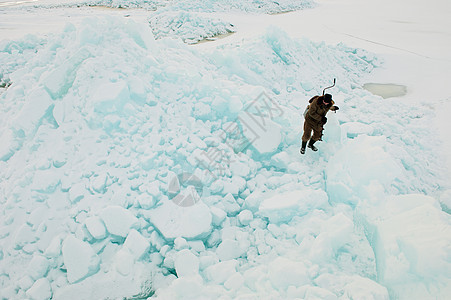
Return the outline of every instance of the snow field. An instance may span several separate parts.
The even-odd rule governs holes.
[[[0,42],[2,75],[13,84],[0,94],[0,127],[4,128],[0,150],[0,273],[0,296],[6,299],[92,299],[139,296],[160,299],[275,299],[279,298],[332,299],[411,299],[412,295],[441,298],[450,293],[449,259],[446,251],[450,244],[450,218],[430,194],[441,186],[439,158],[434,155],[430,142],[418,138],[431,133],[424,128],[434,115],[426,106],[410,107],[398,100],[381,107],[381,99],[359,88],[363,77],[381,64],[380,59],[363,50],[293,39],[277,28],[269,27],[265,35],[241,45],[223,46],[212,52],[201,52],[170,38],[154,39],[151,28],[114,18],[91,18],[78,28],[69,24],[63,32],[52,37]],[[339,79],[333,95],[341,111],[330,115],[320,152],[298,156],[302,112],[308,100],[335,77]],[[184,186],[177,176],[184,172],[196,175],[204,186],[201,194],[193,181]],[[183,207],[173,200],[186,189],[193,205]]]

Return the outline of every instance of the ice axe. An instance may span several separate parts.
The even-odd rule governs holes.
[[[336,78],[334,78],[333,85],[330,86],[325,88],[323,91],[323,94],[322,94],[324,97],[326,89],[329,89],[335,86],[336,80]]]

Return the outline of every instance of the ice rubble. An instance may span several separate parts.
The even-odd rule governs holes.
[[[137,296],[170,299],[304,298],[309,299],[411,299],[411,295],[440,298],[450,294],[449,251],[451,225],[449,215],[441,211],[438,201],[428,195],[440,184],[438,172],[421,163],[426,158],[430,167],[440,164],[432,150],[419,139],[432,115],[420,107],[411,107],[408,113],[399,114],[404,104],[395,102],[380,108],[379,99],[360,89],[360,78],[380,64],[378,59],[365,51],[292,39],[277,28],[269,28],[265,35],[239,47],[224,46],[209,54],[167,39],[155,41],[149,28],[114,18],[93,19],[78,27],[68,25],[60,35],[0,43],[0,61],[7,67],[2,74],[14,83],[1,94],[0,124],[3,129],[0,151],[0,273],[0,294],[3,299],[93,299]],[[340,78],[334,96],[341,107],[340,114],[330,115],[320,152],[299,157],[300,117],[308,98],[315,94],[334,77]],[[175,205],[169,186],[173,178],[184,171],[197,175],[204,187],[201,200],[188,207]]]
[[[310,0],[303,0],[299,1],[285,0],[272,1],[268,0],[225,0],[211,1],[189,0],[177,0],[173,1],[161,0],[69,0],[65,5],[102,5],[115,8],[145,8],[151,10],[165,9],[177,11],[200,12],[228,12],[233,11],[253,13],[278,13],[292,11],[302,9],[314,7],[314,2]]]
[[[228,12],[246,13],[267,14],[276,14],[299,10],[312,8],[316,6],[315,2],[311,0],[280,0],[276,1],[268,0],[220,0],[212,1],[190,0],[89,0],[39,0],[37,3],[34,1],[20,3],[20,6],[16,6],[15,9],[29,9],[30,7],[42,9],[51,9],[80,7],[84,6],[95,7],[100,7],[104,9],[144,9],[150,12],[162,12],[171,14],[173,12],[203,13]],[[197,28],[191,27],[195,30]]]
[[[182,11],[178,12],[168,11],[170,12],[158,13],[149,18],[149,23],[156,39],[167,37],[175,37],[180,38],[185,42],[189,44],[193,44],[205,39],[210,38],[229,33],[235,32],[234,25],[220,19],[202,16],[202,15],[190,12]]]

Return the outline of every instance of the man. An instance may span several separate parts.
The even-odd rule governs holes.
[[[323,128],[327,121],[326,115],[329,110],[335,111],[339,109],[338,107],[333,105],[334,103],[330,94],[326,94],[322,96],[316,96],[309,100],[310,103],[307,111],[305,115],[304,128],[304,132],[302,138],[302,145],[300,151],[301,154],[305,154],[305,148],[309,140],[308,147],[314,151],[318,150],[314,145],[315,141],[321,140]],[[313,136],[311,135],[313,130]]]

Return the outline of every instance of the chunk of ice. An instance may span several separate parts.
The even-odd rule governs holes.
[[[124,247],[117,252],[116,252],[114,261],[114,265],[117,272],[124,276],[128,275],[132,272],[134,264],[134,257],[126,247]]]
[[[279,146],[282,140],[281,130],[281,126],[270,119],[265,117],[257,116],[250,113],[239,113],[239,120],[241,121],[243,128],[243,133],[246,138],[251,145],[261,154],[267,154],[275,152]]]
[[[336,202],[349,203],[354,205],[358,203],[360,197],[366,193],[366,187],[375,182],[379,183],[385,187],[391,185],[396,178],[400,178],[402,174],[402,169],[398,162],[388,153],[384,149],[387,145],[386,137],[360,135],[347,143],[338,151],[334,155],[329,161],[326,170],[326,181],[327,191],[331,201]]]
[[[310,281],[308,274],[308,270],[305,265],[301,262],[295,261],[282,257],[278,257],[269,264],[269,278],[274,288],[281,290],[285,290],[292,285],[298,287],[309,283]]]
[[[36,281],[31,288],[27,290],[26,295],[32,299],[33,300],[47,300],[52,298],[52,289],[49,280],[46,278],[41,278]]]
[[[84,183],[76,183],[70,187],[69,194],[69,200],[73,203],[75,203],[79,201],[84,198],[86,191],[86,189]]]
[[[49,268],[49,264],[48,260],[44,257],[39,255],[35,255],[30,262],[27,269],[29,275],[35,280],[36,280],[45,276]]]
[[[174,263],[175,269],[178,277],[181,277],[198,275],[199,269],[199,260],[197,256],[193,254],[190,250],[186,249],[184,249],[177,253]]]
[[[41,120],[44,116],[53,103],[53,101],[50,96],[44,88],[40,87],[31,91],[27,98],[27,101],[22,108],[20,112],[16,118],[13,123],[13,128],[17,131],[22,130],[25,135],[26,136],[36,131],[38,126],[40,125]]]
[[[210,266],[205,269],[204,272],[205,277],[207,280],[217,284],[222,284],[236,273],[236,270],[238,263],[236,260],[227,260]]]
[[[112,113],[121,110],[124,106],[129,101],[130,97],[129,89],[127,85],[123,80],[118,82],[111,82],[105,83],[99,86],[96,91],[91,98],[92,102],[96,111],[104,113]]]
[[[227,216],[227,213],[223,210],[214,206],[212,207],[211,208],[212,220],[214,225],[216,226],[220,226]]]
[[[372,135],[374,130],[374,128],[370,125],[358,122],[349,122],[341,125],[343,129],[347,132],[347,136],[350,138],[354,138],[361,134]]]
[[[138,219],[128,210],[122,207],[118,206],[108,206],[100,212],[100,216],[105,224],[107,229],[110,234],[124,238],[126,237],[132,228],[138,228],[139,224]]]
[[[216,251],[216,253],[220,261],[225,261],[234,259],[239,258],[242,254],[243,256],[243,251],[241,250],[239,242],[235,240],[229,239],[224,239],[219,245]]]
[[[305,190],[298,190],[281,193],[270,197],[263,200],[259,207],[258,214],[269,219],[271,222],[275,223],[288,222],[296,215],[304,215],[313,209],[318,209],[323,208],[328,205],[327,198],[327,194],[321,190],[303,189]]]
[[[107,234],[106,229],[104,224],[100,218],[96,216],[92,217],[90,217],[85,220],[85,225],[89,233],[95,239],[101,239],[105,238]]]
[[[338,213],[338,214],[328,219],[322,227],[320,234],[317,235],[310,250],[310,256],[312,260],[318,262],[318,263],[326,261],[336,256],[338,250],[345,245],[350,242],[350,238],[354,231],[354,224],[352,220],[347,217],[342,213]]]
[[[124,247],[126,247],[130,252],[136,260],[138,260],[149,250],[150,246],[150,245],[149,241],[140,234],[137,230],[133,229],[129,232],[129,233],[124,243]]]
[[[438,201],[431,197],[418,194],[391,196],[373,204],[377,206],[368,206],[365,211],[366,227],[370,237],[370,243],[374,251],[377,262],[378,277],[384,285],[394,290],[401,297],[407,299],[415,294],[422,298],[427,298],[431,295],[421,278],[434,278],[436,284],[449,285],[451,276],[451,263],[448,258],[448,253],[445,249],[451,244],[451,226],[449,226],[449,215],[442,211]],[[441,294],[445,293],[450,290],[442,289]]]
[[[89,48],[80,48],[75,54],[70,57],[60,65],[51,69],[51,71],[44,80],[43,84],[44,84],[47,90],[51,95],[53,99],[56,99],[64,96],[72,85],[76,77],[77,70],[82,62],[86,59],[92,55],[88,49]]]
[[[191,206],[187,207],[179,206],[168,200],[162,203],[162,205],[150,211],[147,215],[150,221],[166,239],[172,240],[178,237],[182,237],[186,239],[193,239],[202,238],[208,236],[212,229],[211,225],[212,221],[212,216],[209,207],[204,202],[200,201]]]
[[[237,291],[244,283],[244,278],[242,274],[237,272],[237,273],[234,274],[228,279],[224,282],[224,286],[229,290]]]
[[[253,219],[253,215],[251,211],[249,210],[242,210],[238,215],[238,219],[240,223],[241,224],[245,226],[249,225],[250,223]]]
[[[72,283],[78,282],[96,273],[99,269],[100,259],[88,243],[82,241],[78,239],[71,235],[69,235],[63,242],[62,247],[62,251],[64,263],[67,269],[67,277],[69,282]]]

